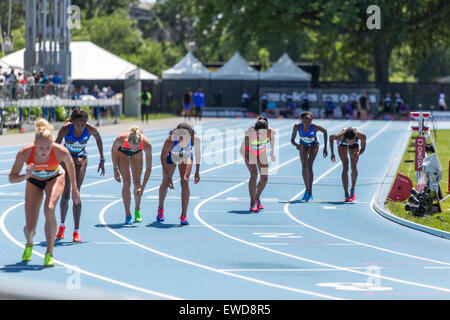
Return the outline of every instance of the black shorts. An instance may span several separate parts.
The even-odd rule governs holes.
[[[118,150],[130,157],[141,152],[143,150],[132,151],[132,150],[120,147],[119,148]]]
[[[202,107],[195,107],[195,114],[197,115],[201,115],[202,113]]]
[[[169,152],[166,158],[167,165],[168,164],[177,164],[172,161],[171,152]],[[190,158],[193,162],[193,156],[192,153]]]
[[[339,147],[344,146],[342,147],[347,147],[347,145],[350,149],[354,149],[359,148],[359,143],[355,143],[351,145],[344,144],[340,144]]]
[[[41,189],[44,190],[47,184],[52,180],[56,178],[62,174],[60,173],[46,180],[42,180],[36,179],[31,177],[27,179],[27,181]]]

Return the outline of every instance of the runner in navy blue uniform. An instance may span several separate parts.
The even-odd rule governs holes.
[[[103,146],[101,136],[95,127],[88,122],[88,113],[77,108],[72,113],[66,124],[60,128],[58,135],[55,142],[61,144],[64,138],[64,145],[69,151],[72,157],[75,166],[76,178],[78,189],[80,189],[84,179],[88,162],[86,146],[91,135],[95,137],[100,156],[97,172],[104,176],[105,172],[104,165]],[[63,239],[66,227],[65,222],[68,209],[68,203],[70,199],[70,192],[71,186],[69,176],[66,175],[65,187],[60,202],[61,223],[56,238]],[[81,238],[79,234],[80,219],[82,206],[81,202],[73,205],[74,228],[73,239],[74,242],[82,242]],[[66,169],[64,163],[61,165]]]
[[[314,116],[312,112],[306,111],[301,114],[300,118],[301,122],[294,125],[291,138],[291,143],[299,150],[301,163],[302,163],[302,174],[306,190],[302,200],[306,201],[313,200],[312,191],[312,186],[314,177],[313,172],[313,164],[319,149],[319,140],[317,136],[317,131],[323,132],[324,138],[324,143],[323,156],[326,157],[328,153],[327,150],[327,130],[320,126],[312,123]],[[298,133],[300,140],[298,144],[295,140]]]

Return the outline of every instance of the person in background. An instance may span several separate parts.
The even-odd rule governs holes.
[[[447,109],[445,98],[445,94],[444,93],[440,93],[439,99],[438,103],[439,103],[440,110],[443,111]]]
[[[395,95],[395,110],[397,114],[399,113],[400,109],[400,108],[404,102],[404,101],[401,97],[399,93],[397,92]]]
[[[328,119],[333,119],[334,117],[334,110],[336,106],[333,101],[331,96],[329,95],[327,95],[324,100],[325,102],[325,117]]]
[[[197,120],[201,121],[202,119],[202,110],[205,104],[205,97],[203,93],[201,88],[197,88],[199,89],[194,93],[193,98],[193,103],[195,107],[195,113],[194,115]]]
[[[354,92],[349,95],[348,103],[349,102],[351,107],[353,111],[356,111],[358,109],[358,105],[357,96],[355,92]],[[359,115],[358,113],[358,117],[359,119]]]
[[[54,84],[52,85],[61,85],[62,83],[62,78],[60,74],[59,74],[56,70],[54,74],[51,78],[51,82]]]
[[[306,92],[302,92],[300,97],[302,102],[301,104],[301,108],[305,111],[309,111],[310,106],[309,101],[309,94]]]
[[[385,119],[392,113],[392,104],[391,93],[387,91],[386,95],[382,101],[383,109],[382,108],[382,113]]]
[[[149,87],[145,87],[142,93],[139,95],[138,100],[140,102],[141,106],[141,122],[144,123],[144,117],[145,115],[146,123],[148,123],[151,101],[152,96],[148,88]]]
[[[184,115],[185,121],[189,116],[189,122],[191,118],[192,94],[189,88],[186,88],[185,92],[182,95],[181,99],[181,103],[183,107],[182,114]]]
[[[247,89],[244,89],[244,91],[241,97],[241,106],[247,109],[249,108],[250,100],[250,95],[248,93]]]
[[[368,116],[368,112],[370,112],[370,106],[368,97],[366,92],[362,92],[361,96],[359,97],[358,104],[358,110],[360,113],[360,119],[363,120],[367,120]]]
[[[272,99],[270,99],[268,104],[267,105],[267,109],[266,107],[265,113],[273,117],[277,117],[278,110],[277,107],[277,103]]]
[[[261,96],[261,110],[266,110],[268,102],[268,98],[267,93],[265,90]]]

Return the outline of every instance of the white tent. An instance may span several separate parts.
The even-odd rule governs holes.
[[[162,77],[164,79],[209,79],[211,72],[189,51],[182,60],[181,60],[175,65],[171,68],[163,72]]]
[[[72,41],[70,46],[72,61],[71,59],[72,80],[121,80],[125,79],[125,74],[137,68],[137,66],[113,54],[89,41]],[[25,49],[21,49],[0,59],[0,64],[3,65],[3,70],[5,64],[23,68],[24,64],[24,55]],[[140,72],[140,80],[155,80],[159,78],[151,73],[141,69]]]
[[[228,61],[218,70],[212,73],[211,76],[212,79],[221,80],[257,80],[258,76],[258,71],[249,66],[247,63],[237,51],[229,61]]]
[[[285,52],[278,60],[278,61],[267,70],[260,73],[260,80],[286,81],[310,81],[311,75],[298,68],[295,64]]]
[[[442,83],[450,83],[450,76],[445,76],[447,77],[442,77],[439,82]]]

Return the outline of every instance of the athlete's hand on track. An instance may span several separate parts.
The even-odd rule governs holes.
[[[26,167],[26,179],[30,178],[32,174],[35,170],[35,164],[34,163],[30,164],[30,165]]]
[[[143,193],[144,188],[142,186],[138,188],[136,192],[137,195],[142,195]]]
[[[172,178],[168,178],[168,185],[170,189],[174,189],[174,187],[173,183]]]
[[[323,150],[323,157],[326,158],[328,154],[328,152],[326,148]]]
[[[100,161],[99,163],[97,172],[101,171],[100,172],[100,173],[103,177],[105,174],[104,161]]]
[[[333,154],[331,154],[331,161],[334,162],[336,161],[335,155]]]
[[[120,174],[118,169],[116,169],[118,168],[114,169],[114,177],[117,182],[121,182]]]
[[[194,176],[195,180],[194,179],[194,184],[197,184],[200,180],[200,175],[198,171],[196,171]]]
[[[80,199],[80,193],[78,189],[79,188],[76,188],[72,190],[72,197],[74,204],[79,204],[81,202]]]

